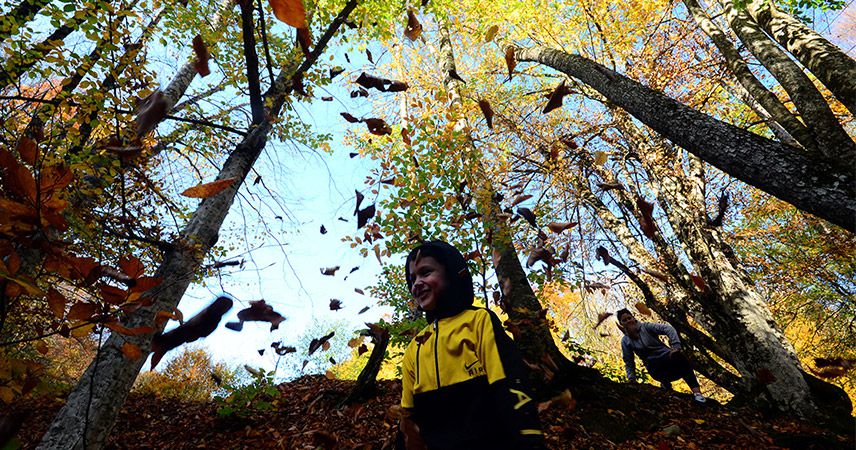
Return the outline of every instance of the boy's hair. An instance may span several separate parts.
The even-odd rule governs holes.
[[[410,273],[410,265],[419,257],[431,257],[444,267],[447,289],[436,310],[426,315],[430,321],[435,317],[446,317],[455,314],[472,305],[474,300],[474,289],[471,275],[468,269],[464,256],[454,246],[442,241],[435,240],[423,243],[411,250],[405,261],[405,274],[408,290],[412,289],[414,281]]]
[[[622,308],[616,312],[616,318],[620,323],[622,315],[628,314],[629,315],[633,316],[632,312],[630,311],[626,308]]]

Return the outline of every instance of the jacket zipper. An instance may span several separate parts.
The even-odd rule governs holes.
[[[435,371],[437,383],[437,389],[440,389],[441,385],[440,384],[439,368],[438,355],[438,342],[439,336],[438,325],[439,319],[434,322],[435,337],[434,350],[435,367]]]
[[[421,343],[417,343],[416,366],[416,383],[418,386],[419,380],[419,362],[420,358],[419,356],[419,352],[421,348]]]

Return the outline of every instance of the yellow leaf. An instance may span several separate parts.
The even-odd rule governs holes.
[[[705,423],[705,421],[701,419],[694,419],[694,421],[695,423],[700,425]]]
[[[235,182],[237,178],[230,178],[202,184],[186,189],[181,195],[192,198],[208,198],[221,192],[232,185]]]
[[[606,153],[602,151],[596,151],[595,154],[595,159],[594,163],[599,166],[603,165],[607,162],[608,158]]]
[[[70,336],[79,338],[88,336],[91,332],[92,333],[95,327],[95,324],[87,324],[87,325],[71,330]]]
[[[329,380],[334,380],[336,379],[336,375],[329,369],[328,369],[325,374],[326,378],[331,379]]]
[[[646,316],[651,317],[652,313],[650,309],[642,302],[639,302],[635,304],[636,309],[642,314]]]
[[[487,31],[485,35],[484,41],[487,43],[491,42],[495,37],[498,31],[498,26],[496,25],[492,25]]]
[[[270,3],[276,17],[281,21],[295,28],[306,28],[306,14],[302,0],[270,0]]]

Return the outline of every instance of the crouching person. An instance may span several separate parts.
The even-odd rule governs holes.
[[[543,449],[543,437],[537,415],[536,404],[526,384],[523,362],[513,342],[504,331],[497,316],[488,309],[473,307],[474,294],[472,279],[462,254],[451,245],[440,241],[431,241],[413,249],[405,260],[406,279],[409,289],[419,308],[426,313],[429,325],[416,336],[406,349],[402,365],[402,405],[409,417],[402,420],[400,436],[408,449],[418,448],[475,450],[482,449]]]
[[[639,323],[628,309],[621,309],[616,314],[620,328],[624,335],[621,341],[621,348],[627,377],[630,382],[635,382],[635,355],[640,357],[650,375],[661,384],[664,389],[671,390],[671,382],[682,378],[692,390],[694,402],[705,403],[707,399],[701,394],[699,383],[687,358],[681,351],[681,342],[676,330],[670,324],[644,323]],[[667,335],[669,343],[668,347],[659,339],[658,335]]]

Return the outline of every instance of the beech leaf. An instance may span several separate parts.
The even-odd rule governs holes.
[[[492,120],[494,113],[489,102],[486,100],[478,100],[478,104],[486,121],[488,128],[492,129]]]
[[[646,303],[639,301],[641,302],[638,302],[634,305],[637,310],[642,314],[648,317],[652,317],[652,311],[644,304]]]
[[[293,27],[298,29],[307,27],[305,10],[302,0],[270,0],[271,6],[277,19]]]
[[[598,315],[596,324],[592,328],[595,329],[604,321],[608,318],[613,315],[612,313],[608,312],[602,312],[598,314]]]
[[[62,319],[65,313],[65,308],[67,300],[61,293],[54,288],[50,288],[47,293],[47,297],[48,305],[51,310],[58,319]]]
[[[325,344],[329,345],[328,342],[335,334],[334,331],[320,338],[313,338],[309,345],[308,354],[310,356]]]
[[[197,35],[193,38],[192,45],[195,57],[194,62],[194,66],[198,74],[202,77],[204,77],[210,74],[209,62],[210,54],[206,45],[201,36],[202,35]]]
[[[571,93],[571,90],[565,84],[564,78],[559,85],[551,92],[548,102],[544,109],[542,110],[542,114],[546,114],[556,109],[561,108],[563,101],[563,97]]]
[[[652,214],[653,213],[654,205],[648,202],[641,197],[637,197],[636,202],[637,207],[641,215],[640,222],[640,227],[644,235],[651,239],[653,239],[655,235],[656,227]]]
[[[38,149],[36,141],[28,137],[25,136],[20,138],[17,144],[17,151],[23,161],[32,166],[35,166],[38,159]]]
[[[391,128],[383,119],[377,118],[369,118],[367,119],[363,119],[363,122],[366,123],[368,129],[370,133],[381,136],[384,135],[388,135],[392,132]]]
[[[321,271],[322,275],[330,276],[334,276],[336,272],[340,269],[340,266],[336,266],[332,267],[322,268]]]
[[[608,160],[608,156],[605,152],[601,151],[596,151],[595,153],[595,157],[594,164],[599,166],[603,166]]]
[[[407,24],[405,29],[404,34],[409,40],[414,41],[418,39],[421,35],[423,28],[421,24],[416,17],[412,10],[408,9],[407,17]]]
[[[518,214],[522,217],[531,225],[536,228],[538,227],[536,221],[536,217],[534,213],[530,209],[523,207],[518,207],[517,210]]]
[[[515,52],[516,48],[513,46],[508,46],[505,51],[505,59],[509,74],[508,81],[512,80],[514,68],[516,67],[517,63],[515,56]]]
[[[339,310],[342,309],[342,301],[337,299],[330,299],[329,309],[333,311]]]
[[[154,369],[165,353],[183,344],[192,342],[209,335],[216,329],[224,314],[232,308],[233,300],[227,297],[218,297],[208,306],[183,324],[163,334],[156,334],[152,340],[152,352],[151,369]]]
[[[515,206],[533,197],[532,195],[528,194],[521,194],[523,195],[519,195],[513,199],[510,206]]]
[[[183,196],[193,198],[202,198],[202,199],[211,197],[223,191],[231,186],[237,179],[236,177],[229,178],[201,184],[187,189],[180,194]]]
[[[564,231],[577,225],[577,222],[550,222],[547,226],[552,232],[558,234]]]
[[[359,229],[366,225],[369,219],[375,216],[375,205],[373,204],[363,209],[358,211],[357,216],[358,223],[357,224]]]
[[[357,313],[360,314],[364,313],[369,310],[370,307],[369,306],[365,306]]]
[[[368,346],[367,348],[366,344],[361,344],[358,348],[358,356],[363,354],[367,352],[368,350]]]
[[[486,43],[493,41],[499,29],[498,25],[493,25],[488,28],[488,29],[485,34],[484,41]]]

